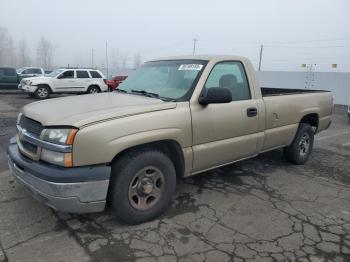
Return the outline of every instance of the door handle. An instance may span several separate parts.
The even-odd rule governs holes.
[[[256,116],[258,112],[257,108],[248,108],[247,111],[247,115],[248,117],[252,117]]]

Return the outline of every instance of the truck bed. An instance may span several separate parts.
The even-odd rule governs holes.
[[[291,89],[279,88],[261,87],[262,97],[273,96],[290,95],[297,94],[312,93],[327,92],[331,92],[329,91],[323,90],[319,90],[301,89]]]

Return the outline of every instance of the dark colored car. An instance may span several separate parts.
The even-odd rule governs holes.
[[[15,68],[5,67],[0,67],[0,89],[17,89],[20,80]]]
[[[126,76],[114,76],[112,79],[108,80],[107,79],[108,91],[113,91],[128,77]]]

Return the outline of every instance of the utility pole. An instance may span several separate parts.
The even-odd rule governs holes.
[[[106,51],[106,76],[108,80],[108,44],[106,40],[106,48],[105,53]]]
[[[261,44],[260,50],[259,61],[259,65],[258,70],[261,71],[262,56],[263,52],[263,44]]]
[[[94,65],[94,49],[91,49],[91,66],[93,69]]]
[[[193,41],[193,55],[195,55],[196,49],[196,44],[198,40],[199,39],[194,38]]]

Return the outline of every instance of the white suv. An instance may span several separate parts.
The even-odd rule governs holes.
[[[99,70],[89,69],[58,69],[45,76],[41,77],[26,78],[20,81],[18,88],[32,96],[40,99],[44,99],[48,98],[51,93],[93,93],[104,92],[108,90],[105,77],[103,75]]]

